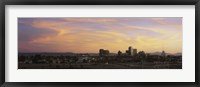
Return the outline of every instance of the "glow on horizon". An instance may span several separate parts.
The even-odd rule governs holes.
[[[163,50],[168,53],[177,53],[182,52],[182,17],[105,17],[101,18],[95,17],[96,18],[90,17],[85,18],[80,16],[79,18],[18,18],[18,51],[21,52],[64,52],[87,53],[98,53],[100,49],[107,49],[113,53],[117,53],[119,50],[123,52],[128,49],[129,45],[139,50],[137,51],[144,51],[148,53],[155,52],[160,52]]]

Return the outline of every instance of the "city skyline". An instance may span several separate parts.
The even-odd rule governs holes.
[[[142,18],[138,17],[118,17],[114,18],[110,17],[98,18],[97,17],[93,18],[92,17],[88,18],[78,17],[80,18],[18,18],[18,51],[21,52],[63,52],[86,53],[98,53],[99,49],[108,49],[112,53],[117,53],[119,50],[123,52],[130,46],[139,50],[140,51],[144,51],[148,53],[164,51],[168,53],[182,53],[182,17],[146,17]]]
[[[67,53],[80,54],[99,54],[99,50],[100,50],[99,48],[98,52],[94,53],[95,52],[91,53],[93,52],[89,53],[91,52],[79,52],[81,53],[75,52],[18,52],[21,53]],[[155,55],[161,55],[163,51],[165,52],[163,49],[162,51],[150,52],[146,52],[142,50],[138,50],[135,48],[137,50],[136,53],[137,55],[138,52],[142,52],[142,51],[146,53],[146,54]],[[109,49],[102,49],[104,50],[108,50],[109,52],[109,54],[118,54],[119,51],[123,53],[121,54],[126,54],[127,53],[127,49],[125,50],[118,50],[118,52],[114,53],[115,52],[110,52]],[[172,53],[170,53],[166,52],[166,54],[169,55],[182,55],[182,52]]]

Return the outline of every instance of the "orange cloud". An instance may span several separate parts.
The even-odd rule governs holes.
[[[67,52],[65,51],[82,52],[98,52],[98,50],[102,48],[104,49],[108,49],[112,52],[116,52],[115,53],[119,50],[124,51],[126,50],[128,46],[133,46],[133,47],[138,49],[139,50],[143,50],[147,52],[160,51],[164,50],[167,52],[181,52],[182,48],[182,29],[181,25],[177,25],[172,27],[173,28],[163,27],[156,27],[158,26],[151,27],[139,26],[124,24],[114,18],[106,18],[103,19],[99,18],[101,20],[95,20],[91,18],[64,18],[65,21],[33,21],[30,26],[40,29],[46,29],[55,32],[55,34],[50,34],[42,36],[38,38],[33,38],[29,43],[33,45],[38,45],[47,46],[47,49],[50,49],[54,51]],[[100,23],[105,24],[104,28],[106,29],[104,30],[99,29],[95,29],[88,27],[82,26],[78,24],[74,25],[75,24],[71,22],[87,22]],[[159,36],[151,36],[147,33],[151,33],[153,32],[159,34],[161,35]],[[151,20],[155,20],[157,21],[164,20],[161,18],[155,18]],[[138,33],[138,30],[148,32],[146,33]],[[113,22],[120,24],[115,26],[114,27]]]

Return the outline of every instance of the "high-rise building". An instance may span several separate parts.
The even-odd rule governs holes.
[[[133,49],[133,55],[136,55],[137,53],[137,49]]]
[[[127,49],[125,53],[126,53],[127,56],[129,53],[129,51]]]
[[[133,49],[130,45],[128,49],[128,54],[131,56],[133,56]]]

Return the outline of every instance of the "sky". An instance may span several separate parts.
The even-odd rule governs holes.
[[[117,53],[119,50],[123,52],[128,49],[129,46],[131,46],[139,51],[144,51],[147,53],[159,52],[164,51],[168,53],[178,53],[182,52],[182,17],[78,17],[70,18],[72,17],[58,18],[54,17],[50,18],[46,18],[40,17],[42,18],[18,18],[18,51],[21,52],[63,52],[86,53],[98,53],[100,49],[106,49],[113,53]]]

